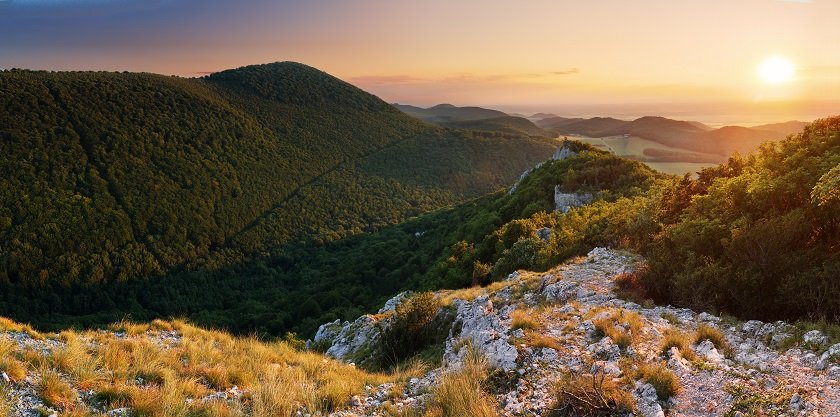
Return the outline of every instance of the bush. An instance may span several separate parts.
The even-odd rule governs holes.
[[[380,351],[382,356],[380,362],[380,366],[392,366],[404,361],[432,344],[442,341],[447,336],[438,331],[449,327],[436,322],[441,304],[430,291],[410,296],[397,306],[390,318],[381,321],[381,330]]]
[[[635,402],[630,394],[619,387],[613,379],[608,377],[604,372],[593,374],[582,374],[576,375],[568,374],[559,380],[554,389],[555,401],[549,414],[550,417],[572,416],[623,416],[635,412]]]

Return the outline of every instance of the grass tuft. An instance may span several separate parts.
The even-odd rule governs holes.
[[[62,409],[70,408],[78,399],[77,393],[68,383],[63,380],[59,374],[51,370],[46,370],[41,373],[41,379],[38,385],[37,390],[38,396],[49,406]]]
[[[535,330],[539,328],[539,323],[533,317],[533,311],[514,310],[511,314],[511,326],[513,330],[519,329],[526,330]]]
[[[663,356],[667,356],[671,348],[675,347],[679,350],[682,357],[690,361],[696,360],[696,355],[694,351],[690,346],[690,337],[684,333],[674,329],[670,329],[666,332],[660,347],[660,352]]]
[[[600,371],[595,374],[567,374],[558,381],[554,389],[554,403],[549,414],[550,417],[573,416],[623,416],[635,412],[635,401],[629,393],[618,386],[617,382]]]
[[[699,343],[708,340],[714,345],[716,349],[720,351],[724,356],[729,358],[733,357],[734,352],[722,331],[714,327],[705,324],[701,324],[695,333],[694,342]]]
[[[484,391],[483,385],[489,377],[487,360],[470,346],[467,346],[468,351],[462,368],[444,375],[439,384],[433,389],[431,402],[423,417],[490,417],[497,416],[496,405],[491,396]]]
[[[653,386],[656,390],[657,396],[660,400],[666,401],[671,397],[675,395],[682,389],[678,377],[663,363],[657,363],[655,364],[644,364],[639,367],[638,373],[638,377]]]

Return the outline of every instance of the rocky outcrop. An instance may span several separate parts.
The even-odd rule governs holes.
[[[525,415],[546,416],[554,405],[556,382],[565,375],[602,374],[615,379],[635,401],[638,415],[655,417],[668,416],[770,415],[840,417],[840,343],[827,348],[827,337],[819,332],[808,332],[797,340],[794,327],[784,322],[765,323],[758,321],[735,323],[709,313],[668,306],[643,306],[618,298],[613,291],[615,276],[633,270],[641,259],[634,255],[604,248],[595,248],[584,258],[543,273],[517,271],[483,294],[476,296],[476,290],[437,293],[439,297],[452,299],[454,318],[443,347],[443,366],[409,382],[404,392],[390,402],[399,407],[422,407],[441,374],[461,366],[468,345],[479,352],[513,385],[493,388],[499,415],[512,417]],[[675,332],[691,336],[701,324],[721,331],[729,347],[725,351],[706,339],[689,347],[695,355],[689,361],[676,346],[663,355],[661,346],[667,334]],[[676,395],[664,400],[657,396],[656,388],[636,373],[642,366],[664,363],[675,376],[681,389]],[[383,394],[373,387],[367,399],[362,398],[351,412],[359,416],[379,415],[373,406]],[[353,338],[344,330],[349,324],[331,323],[318,334],[338,334],[333,338],[342,346],[351,346]],[[595,325],[615,317],[614,325],[630,335],[630,342],[615,340]],[[516,324],[514,318],[517,314],[521,322],[526,315],[529,325]]]
[[[467,343],[486,357],[491,366],[507,371],[511,371],[516,368],[517,351],[515,347],[508,342],[510,335],[510,323],[509,312],[512,308],[506,308],[501,311],[495,310],[492,302],[488,296],[482,296],[473,301],[454,300],[457,313],[445,347],[444,362],[452,367],[460,367],[467,349],[462,349]]]
[[[578,207],[591,203],[593,199],[593,195],[589,193],[563,193],[561,185],[555,186],[554,200],[555,210],[560,211],[564,213],[568,212],[571,208]]]
[[[565,139],[561,146],[556,149],[551,159],[556,161],[563,160],[570,157],[577,155],[571,148],[570,142]]]

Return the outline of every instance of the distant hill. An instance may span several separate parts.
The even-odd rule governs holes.
[[[409,105],[394,104],[393,106],[409,115],[422,120],[440,125],[445,127],[483,132],[493,132],[508,135],[521,135],[535,137],[556,137],[557,134],[540,128],[527,118],[509,115],[500,111],[476,107],[457,107],[450,104],[440,104],[426,109]]]
[[[793,121],[784,123],[752,127],[728,126],[715,129],[699,122],[675,120],[656,116],[645,116],[632,121],[626,121],[605,117],[597,117],[588,119],[555,117],[537,121],[538,126],[561,134],[580,135],[589,137],[632,136],[654,141],[667,146],[693,152],[698,152],[726,157],[734,152],[747,153],[758,147],[762,142],[781,139],[790,134],[800,132],[806,123]],[[678,159],[676,153],[667,159]],[[697,159],[696,154],[690,159]]]
[[[508,114],[500,111],[476,107],[457,107],[450,104],[440,104],[426,109],[409,105],[394,104],[394,107],[416,118],[433,123],[469,121],[494,118],[508,116]]]
[[[0,207],[0,290],[23,297],[45,289],[162,277],[176,270],[211,269],[242,262],[253,254],[265,255],[286,244],[320,244],[389,225],[419,214],[497,190],[513,181],[522,171],[551,154],[554,144],[519,136],[516,140],[483,137],[431,126],[402,113],[376,97],[323,72],[301,64],[287,62],[239,68],[196,79],[132,73],[0,71]]]
[[[627,124],[628,122],[608,117],[597,117],[588,119],[555,117],[538,122],[537,125],[546,129],[554,130],[561,134],[576,134],[594,137],[603,136],[603,132],[618,128]]]
[[[796,134],[800,133],[809,123],[808,122],[794,121],[789,121],[787,122],[761,125],[752,127],[754,129],[760,130],[777,132],[787,136],[787,135]]]
[[[550,113],[536,113],[526,118],[537,121],[555,117],[559,117],[557,115]]]
[[[506,134],[522,135],[534,137],[556,137],[558,134],[540,128],[526,118],[510,116],[501,116],[487,119],[450,122],[439,122],[440,125],[453,128],[480,131],[498,132]]]

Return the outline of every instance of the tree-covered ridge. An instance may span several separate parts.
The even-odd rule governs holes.
[[[0,72],[0,183],[0,284],[32,288],[129,280],[207,265],[214,267],[241,261],[248,255],[268,250],[270,246],[300,240],[326,241],[401,221],[408,216],[460,201],[473,194],[492,191],[512,180],[523,169],[550,154],[551,144],[529,139],[501,141],[471,156],[472,163],[424,170],[423,187],[395,180],[402,166],[384,161],[372,175],[359,167],[366,160],[377,160],[377,153],[407,141],[420,161],[441,141],[464,143],[477,140],[467,135],[428,126],[405,115],[375,97],[312,68],[290,62],[236,69],[197,80],[146,74],[89,72],[55,73],[12,70]],[[448,188],[445,181],[478,164],[497,167],[493,174],[472,179],[469,193]]]

